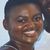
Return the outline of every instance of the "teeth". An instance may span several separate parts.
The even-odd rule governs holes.
[[[28,34],[31,34],[35,32],[36,31],[29,31],[24,33]]]

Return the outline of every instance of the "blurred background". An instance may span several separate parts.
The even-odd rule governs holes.
[[[3,25],[4,13],[4,7],[7,1],[8,0],[0,0],[0,47],[10,40],[7,30],[4,29]],[[50,50],[50,33],[49,33],[44,30],[38,40],[35,44],[35,50]]]

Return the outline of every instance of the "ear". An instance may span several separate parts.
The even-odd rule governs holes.
[[[5,18],[3,21],[3,25],[6,30],[8,30],[8,22]]]

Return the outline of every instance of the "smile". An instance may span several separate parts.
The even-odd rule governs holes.
[[[28,31],[23,33],[26,35],[29,36],[35,36],[33,35],[37,32],[33,31]]]

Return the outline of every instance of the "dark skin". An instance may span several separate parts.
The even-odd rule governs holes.
[[[39,0],[40,4],[41,4],[42,8],[45,8],[45,11],[49,16],[50,12],[50,0]]]
[[[40,11],[38,6],[34,4],[25,4],[23,5],[17,6],[11,9],[11,11],[9,13],[9,19],[8,20],[4,19],[3,24],[6,30],[8,30],[10,37],[10,41],[14,42],[15,46],[16,46],[20,49],[18,50],[32,50],[32,47],[33,45],[36,41],[41,33],[43,29],[43,21],[41,11]]]
[[[48,25],[45,27],[46,31],[50,33],[50,0],[39,0],[40,5],[44,14],[46,21],[45,19],[46,23],[45,25]]]

